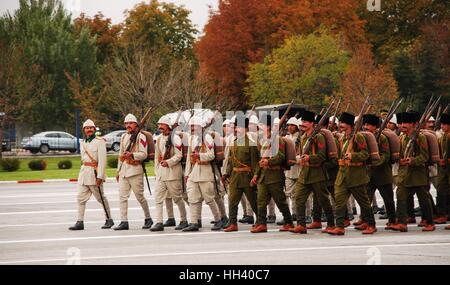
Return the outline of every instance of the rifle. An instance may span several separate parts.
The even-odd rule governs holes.
[[[288,106],[282,117],[280,118],[279,127],[280,129],[282,125],[286,122],[287,118],[288,115],[294,103],[294,100],[292,100]]]
[[[362,118],[366,109],[366,107],[369,103],[369,96],[367,96],[359,113],[357,121],[355,123],[354,127],[353,127],[349,137],[349,142],[346,153],[347,154],[351,153],[357,133],[359,132],[362,127]]]
[[[445,109],[441,112],[438,111],[438,113],[435,124],[434,131],[438,131],[440,128],[441,122],[441,118],[443,113],[447,113],[449,109],[450,105],[450,104],[448,104]],[[439,110],[441,110],[441,106],[439,106]]]
[[[347,112],[349,108],[350,104],[349,102],[346,107],[344,112]]]
[[[397,103],[396,100],[393,101],[388,111],[388,113],[385,119],[382,123],[378,131],[375,136],[376,137],[376,141],[379,142],[381,135],[382,131],[386,128],[386,126],[389,122],[393,116],[397,111],[403,101],[403,98],[401,98]]]
[[[136,143],[137,139],[138,136],[144,126],[150,115],[150,113],[153,107],[150,107],[141,119],[139,123],[138,124],[136,131],[131,135],[130,140],[127,147],[125,151],[130,152],[134,147]],[[148,188],[149,188],[150,195],[152,195],[150,186],[147,173],[145,166],[145,162],[143,161],[142,160],[141,165],[142,165],[146,180]],[[118,173],[121,170],[123,163],[122,163],[119,168]]]
[[[341,103],[342,97],[339,97],[338,103],[337,103],[335,111],[332,117],[333,117],[332,124],[329,124],[328,129],[331,130],[335,127],[335,121],[337,114],[338,111]]]
[[[314,139],[320,132],[324,123],[324,122],[328,115],[335,102],[335,98],[330,105],[328,107],[318,123],[315,126],[310,136],[308,137],[306,142],[302,150],[302,154],[306,154],[310,153]]]
[[[434,97],[430,98],[430,100],[428,103],[424,113],[422,115],[419,122],[415,127],[408,143],[405,148],[404,157],[404,158],[408,158],[411,157],[415,148],[420,131],[423,124],[428,121],[431,115],[437,107],[438,106],[441,99],[441,95],[436,101],[432,102],[434,98]]]

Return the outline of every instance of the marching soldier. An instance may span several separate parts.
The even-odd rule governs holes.
[[[315,137],[311,138],[312,133],[314,129],[315,115],[313,112],[305,111],[302,117],[302,123],[301,128],[303,132],[301,139],[300,152],[300,157],[299,162],[302,166],[296,186],[295,196],[297,209],[297,226],[289,231],[296,233],[306,234],[307,232],[305,217],[307,199],[314,192],[314,197],[319,203],[324,210],[327,217],[327,227],[323,232],[325,233],[334,229],[335,225],[333,211],[329,200],[326,179],[326,174],[323,169],[323,164],[326,159],[326,142],[324,136],[319,133]],[[303,153],[303,149],[307,141],[313,139],[311,152]]]
[[[291,209],[292,213],[296,213],[297,208],[295,202],[295,192],[296,184],[300,174],[300,167],[296,162],[294,166],[293,164],[290,169],[285,171],[285,178],[286,176],[285,184],[285,193],[288,201],[287,202]],[[295,143],[299,140],[300,133],[299,130],[300,126],[299,121],[295,117],[291,117],[287,122],[288,134],[287,136]],[[295,214],[293,214],[293,219],[296,219]]]
[[[97,201],[102,204],[102,206],[105,212],[106,221],[102,229],[109,229],[114,225],[108,201],[103,190],[103,183],[106,178],[105,172],[107,156],[106,153],[106,143],[104,139],[95,136],[96,128],[94,122],[88,118],[83,125],[83,130],[85,138],[80,146],[80,150],[82,163],[77,182],[78,186],[78,193],[77,197],[78,203],[78,220],[74,226],[69,228],[71,230],[84,230],[84,217],[86,205],[87,202],[91,196],[93,194]]]
[[[354,137],[354,141],[350,141],[350,135],[355,123],[355,115],[345,112],[343,112],[339,120],[340,122],[340,128],[344,135],[340,140],[341,150],[340,159],[338,160],[339,166],[339,170],[335,184],[336,212],[336,229],[328,231],[329,234],[336,235],[345,235],[344,220],[347,209],[347,202],[351,193],[360,206],[363,219],[367,224],[355,227],[355,229],[362,230],[362,234],[372,234],[376,232],[374,215],[368,198],[366,187],[369,181],[369,178],[365,164],[365,161],[369,158],[368,147],[367,143],[363,135],[358,133]]]
[[[450,152],[450,115],[444,112],[441,117],[441,127],[444,134],[439,138],[439,142],[441,158],[439,162],[438,173],[437,196],[436,214],[435,223],[440,224],[445,224],[448,218],[450,201],[450,160],[449,156]],[[450,230],[450,225],[444,229]]]
[[[146,199],[144,195],[143,172],[142,162],[147,158],[147,141],[145,135],[141,133],[135,134],[138,127],[138,122],[135,116],[131,114],[127,114],[124,121],[127,132],[122,135],[121,139],[117,172],[116,180],[119,182],[119,193],[121,218],[121,222],[114,230],[129,230],[128,215],[128,200],[132,191],[140,204],[144,212],[145,218],[143,229],[147,229],[151,228],[153,221],[150,215],[149,207]],[[131,140],[135,137],[134,141]],[[129,151],[127,149],[131,147]]]
[[[155,150],[155,156],[157,159],[157,163],[155,163],[155,169],[157,185],[155,192],[156,214],[156,223],[149,231],[163,231],[165,226],[163,223],[163,202],[170,198],[178,207],[180,214],[180,224],[174,229],[180,230],[188,226],[186,218],[186,212],[185,203],[183,199],[183,188],[182,183],[183,175],[181,163],[182,155],[182,143],[180,137],[172,134],[170,118],[165,115],[158,120],[158,126],[161,134],[156,141]]]
[[[251,181],[253,185],[257,184],[257,218],[256,225],[250,230],[253,233],[267,232],[267,207],[272,197],[283,215],[285,224],[280,229],[280,231],[286,231],[294,227],[292,223],[292,217],[288,206],[286,202],[286,196],[283,190],[283,171],[282,166],[284,162],[285,156],[283,152],[284,144],[282,138],[277,135],[272,134],[271,124],[272,120],[271,116],[267,115],[260,118],[261,127],[265,136],[261,141],[261,157],[256,172]]]
[[[380,160],[376,161],[373,161],[369,169],[370,171],[370,180],[367,191],[369,199],[374,199],[376,189],[378,189],[383,199],[388,217],[388,222],[385,229],[391,229],[391,226],[396,223],[395,207],[393,191],[392,185],[393,181],[392,172],[392,165],[390,161],[390,150],[388,138],[384,134],[380,134],[380,139],[378,143],[379,147]],[[376,130],[380,123],[380,118],[373,114],[368,114],[363,116],[363,122],[365,130],[375,134]],[[380,132],[383,130],[377,130]],[[357,226],[357,223],[353,224]]]
[[[229,149],[228,150],[228,156],[229,160],[227,164],[227,168],[223,180],[230,178],[229,197],[229,213],[230,219],[229,226],[223,231],[227,232],[238,231],[237,220],[238,205],[243,194],[246,196],[254,212],[257,212],[257,204],[256,200],[257,194],[255,187],[250,184],[253,174],[257,171],[259,159],[259,154],[256,142],[250,143],[250,139],[248,135],[248,118],[238,116],[236,119],[236,136]]]
[[[402,114],[402,123],[405,133],[400,136],[400,152],[401,157],[400,162],[398,178],[397,205],[398,224],[393,225],[391,229],[402,232],[407,232],[407,219],[408,201],[415,193],[418,196],[424,219],[426,223],[421,231],[434,231],[435,229],[432,213],[432,206],[428,192],[429,182],[427,162],[429,156],[427,140],[424,134],[418,135],[412,157],[405,157],[406,146],[410,140],[419,119],[416,113],[408,112]]]
[[[214,218],[215,223],[211,230],[219,230],[224,226],[215,200],[216,194],[214,173],[212,168],[212,164],[214,159],[214,145],[213,138],[208,134],[203,135],[203,121],[197,117],[193,117],[190,121],[191,131],[192,133],[189,139],[189,144],[188,148],[185,175],[186,186],[191,217],[191,222],[188,227],[183,229],[184,232],[193,231],[198,231],[200,227],[202,202],[204,201],[210,208]]]

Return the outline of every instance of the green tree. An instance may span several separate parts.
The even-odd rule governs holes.
[[[164,55],[172,55],[176,57],[193,57],[193,48],[195,36],[198,32],[192,24],[188,16],[190,11],[181,6],[177,6],[171,3],[165,3],[153,0],[148,3],[143,3],[138,4],[131,10],[127,12],[127,16],[124,23],[122,39],[125,44],[132,43],[134,45],[138,44],[150,49],[154,52]]]
[[[321,105],[330,96],[340,88],[340,79],[345,70],[350,57],[347,52],[343,50],[336,38],[321,30],[320,32],[304,36],[294,36],[286,40],[283,46],[273,50],[272,54],[266,57],[263,63],[259,63],[252,65],[250,69],[248,82],[249,86],[246,91],[250,98],[250,103],[263,104],[270,104],[289,101],[293,99],[303,104]]]
[[[36,94],[32,90],[27,96],[29,104],[24,104],[21,108],[31,126],[36,130],[44,130],[51,126],[65,128],[77,103],[68,87],[68,80],[64,72],[80,76],[81,85],[88,85],[98,79],[99,71],[96,56],[95,38],[91,37],[88,29],[82,29],[78,35],[74,36],[71,16],[66,13],[60,2],[53,0],[20,0],[20,8],[12,15],[8,14],[0,19],[0,39],[5,45],[20,47],[23,51],[23,64],[27,66],[36,66],[40,73],[36,77],[36,87],[41,89],[40,84],[48,84],[44,78],[49,80],[51,88],[46,94]]]

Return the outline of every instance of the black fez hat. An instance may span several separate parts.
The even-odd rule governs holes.
[[[441,116],[441,124],[450,124],[450,114],[446,113],[443,113]]]
[[[249,124],[249,118],[245,117],[247,116],[241,115],[237,115],[235,119],[234,123],[236,127],[243,127],[248,128]],[[244,125],[242,125],[242,122],[244,122]]]
[[[378,126],[380,122],[380,121],[379,117],[374,114],[366,114],[364,115],[363,116],[363,124],[367,124],[366,123],[374,126]]]
[[[396,114],[397,124],[398,125],[402,124],[403,120],[403,116],[404,112],[401,112]]]
[[[315,122],[315,114],[314,112],[306,111],[306,109],[303,113],[302,117],[302,121]]]
[[[353,126],[355,123],[355,116],[352,114],[347,112],[343,112],[340,116],[339,121]]]
[[[402,115],[402,123],[415,123],[417,120],[417,116],[415,112],[404,112]]]

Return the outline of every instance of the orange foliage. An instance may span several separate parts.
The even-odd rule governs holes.
[[[264,0],[219,0],[219,10],[210,12],[210,19],[204,30],[204,35],[196,45],[196,50],[200,65],[200,75],[210,81],[212,91],[245,107],[247,100],[243,93],[248,70],[249,64],[262,61],[264,57],[270,53],[272,49],[280,46],[286,38],[296,34],[308,34],[314,31],[322,25],[327,26],[332,33],[341,34],[344,46],[351,51],[357,50],[357,46],[366,42],[364,37],[363,22],[357,17],[358,0]]]

